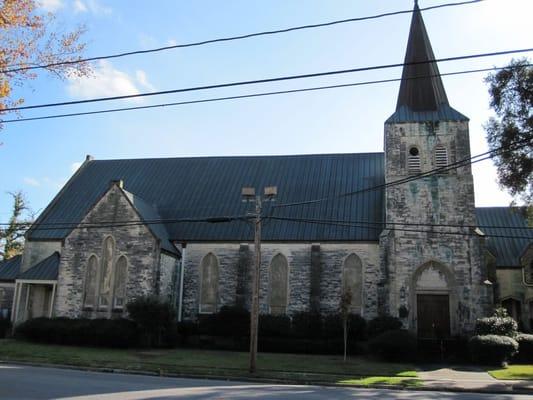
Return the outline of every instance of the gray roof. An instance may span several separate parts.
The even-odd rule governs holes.
[[[144,221],[149,221],[160,220],[162,219],[155,207],[149,204],[141,198],[125,190],[123,190],[143,220]],[[170,241],[165,225],[161,224],[150,224],[149,228],[160,241],[163,249],[176,255],[178,252],[174,245]]]
[[[337,154],[273,156],[220,157],[139,159],[88,161],[78,171],[39,218],[36,224],[77,223],[106,191],[113,180],[123,180],[125,189],[142,199],[164,219],[196,218],[245,215],[252,205],[241,202],[241,187],[252,186],[259,190],[266,186],[278,186],[278,198],[276,204],[296,202],[322,198],[384,184],[384,153],[364,153],[360,154]],[[276,216],[304,219],[313,218],[383,222],[384,198],[383,190],[377,190],[303,206],[278,208],[273,211]],[[381,230],[369,227],[347,227],[288,221],[271,220],[263,226],[263,239],[269,241],[377,241]],[[253,239],[253,230],[248,222],[234,221],[229,223],[168,223],[165,228],[170,239],[178,241],[244,241]],[[32,240],[63,239],[71,229],[52,229],[30,230],[28,238]],[[264,208],[267,213],[272,205],[267,203]]]
[[[406,64],[403,70],[396,111],[386,122],[390,123],[432,121],[456,121],[469,120],[465,116],[450,107],[438,67],[436,62],[424,63],[424,61],[436,60],[418,4],[415,4],[404,63]]]
[[[59,253],[55,251],[52,255],[38,263],[18,276],[17,275],[17,279],[24,280],[57,280],[60,257]]]
[[[481,229],[486,235],[527,237],[524,239],[505,237],[491,237],[487,238],[487,247],[496,258],[496,266],[501,267],[520,267],[520,262],[519,258],[528,245],[533,243],[533,229],[528,229],[527,220],[523,208],[499,207],[485,207],[481,208],[476,208],[476,212],[478,223]],[[487,226],[499,227],[504,226],[510,228],[487,228]]]
[[[20,270],[21,260],[21,256],[17,255],[9,259],[0,262],[0,281],[15,281],[16,276],[19,274]]]

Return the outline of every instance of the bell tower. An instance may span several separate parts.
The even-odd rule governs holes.
[[[473,178],[469,162],[456,167],[456,163],[470,158],[468,119],[450,106],[418,4],[415,1],[401,82],[395,113],[385,121],[385,134],[386,228],[382,235],[381,243],[385,293],[383,309],[402,318],[405,325],[420,336],[434,337],[454,335],[471,329],[476,318],[484,314],[491,300],[482,282],[486,279],[481,261],[482,241],[470,227],[476,225]],[[405,184],[396,181],[410,179]]]

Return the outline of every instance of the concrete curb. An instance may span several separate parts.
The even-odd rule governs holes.
[[[242,376],[232,376],[208,375],[189,373],[170,373],[162,371],[158,373],[151,371],[101,367],[78,366],[72,365],[44,363],[28,362],[12,360],[0,360],[0,365],[5,364],[51,368],[93,372],[148,376],[156,377],[177,378],[201,379],[227,381],[231,382],[235,381],[255,383],[261,383],[293,385],[304,385],[349,388],[374,389],[382,389],[400,391],[420,391],[443,392],[469,393],[492,394],[518,394],[533,395],[533,389],[515,388],[512,384],[508,385],[503,381],[499,381],[503,385],[507,386],[506,389],[487,389],[479,388],[475,389],[455,387],[451,388],[446,386],[408,386],[379,384],[373,385],[342,384],[309,380],[279,379]]]

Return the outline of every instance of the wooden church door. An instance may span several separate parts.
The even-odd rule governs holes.
[[[450,319],[449,296],[448,294],[417,294],[417,315],[418,337],[423,338],[442,338],[450,336]]]

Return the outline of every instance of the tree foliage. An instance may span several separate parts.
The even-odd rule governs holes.
[[[38,65],[59,63],[80,60],[85,44],[80,40],[86,29],[82,25],[72,31],[63,32],[56,26],[54,14],[44,12],[36,0],[5,0],[0,2],[0,71],[5,71]],[[14,94],[13,89],[18,86],[23,86],[27,81],[37,77],[36,70],[19,70],[17,71],[0,73],[0,109],[17,106],[24,102],[23,98]],[[57,77],[64,78],[71,76],[82,76],[90,74],[90,65],[84,62],[67,65],[57,65],[46,68],[50,72]]]
[[[0,256],[5,260],[22,253],[24,245],[24,234],[26,230],[31,224],[33,217],[27,202],[22,192],[20,191],[13,193],[9,193],[13,199],[13,204],[12,213],[7,226],[5,227],[0,226]]]
[[[533,201],[533,70],[528,59],[512,60],[507,67],[494,74],[490,74],[486,79],[489,86],[490,106],[495,112],[496,116],[490,118],[485,127],[490,150],[505,149],[492,155],[497,168],[499,183],[509,191],[513,196],[521,198],[530,206]],[[517,142],[526,145],[520,148],[512,145]]]

